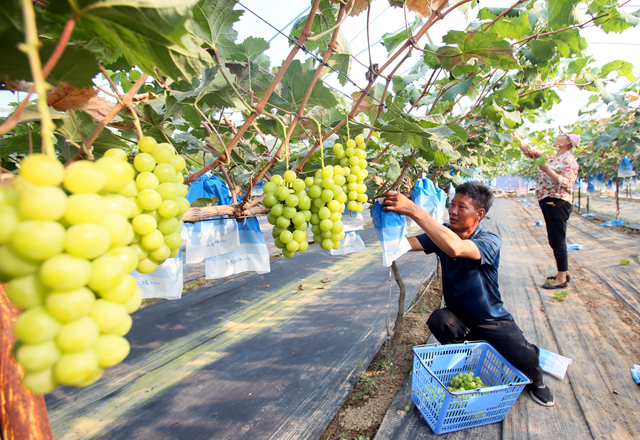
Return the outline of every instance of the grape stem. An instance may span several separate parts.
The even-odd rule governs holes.
[[[315,122],[317,126],[318,132],[318,136],[320,140],[322,139],[321,125],[320,124],[314,117],[307,117],[307,118]],[[320,148],[321,160],[321,164],[323,170],[325,166],[324,164],[324,160],[323,147],[322,142],[321,143]]]
[[[52,121],[49,110],[47,100],[47,91],[50,86],[46,83],[39,54],[40,41],[38,35],[34,8],[31,0],[22,0],[22,9],[24,18],[25,34],[25,43],[20,45],[20,49],[27,53],[31,71],[34,82],[34,89],[38,96],[37,105],[41,119],[41,133],[44,150],[48,156],[55,157],[55,150],[53,144],[52,136],[55,126]]]
[[[232,195],[232,200],[236,202],[236,191],[235,187],[230,179],[226,169],[224,165],[220,163],[219,167],[225,179],[230,191]]]

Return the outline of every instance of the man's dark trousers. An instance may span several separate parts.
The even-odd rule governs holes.
[[[486,321],[463,319],[446,309],[437,309],[432,313],[427,322],[432,333],[441,344],[461,343],[465,341],[486,341],[496,349],[509,362],[532,380],[532,387],[537,387],[543,384],[543,372],[539,365],[538,348],[526,340],[522,332],[513,320]]]

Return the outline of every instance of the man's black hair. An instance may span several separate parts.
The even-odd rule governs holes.
[[[478,181],[468,181],[456,187],[455,192],[467,195],[472,199],[474,207],[477,209],[484,209],[487,214],[493,203],[493,194],[489,186]]]

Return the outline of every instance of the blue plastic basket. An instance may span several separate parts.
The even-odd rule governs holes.
[[[414,356],[412,387],[412,399],[435,434],[440,434],[502,421],[526,385],[532,383],[528,377],[510,364],[496,349],[486,342],[465,342],[460,344],[418,346],[413,348]],[[473,372],[475,376],[480,376],[486,388],[461,392],[449,392],[446,388],[452,378],[462,372]]]

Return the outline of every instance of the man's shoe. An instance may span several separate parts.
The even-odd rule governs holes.
[[[547,385],[546,384],[536,387],[529,387],[529,393],[532,399],[537,403],[543,406],[548,407],[554,406],[555,402],[553,395]]]

